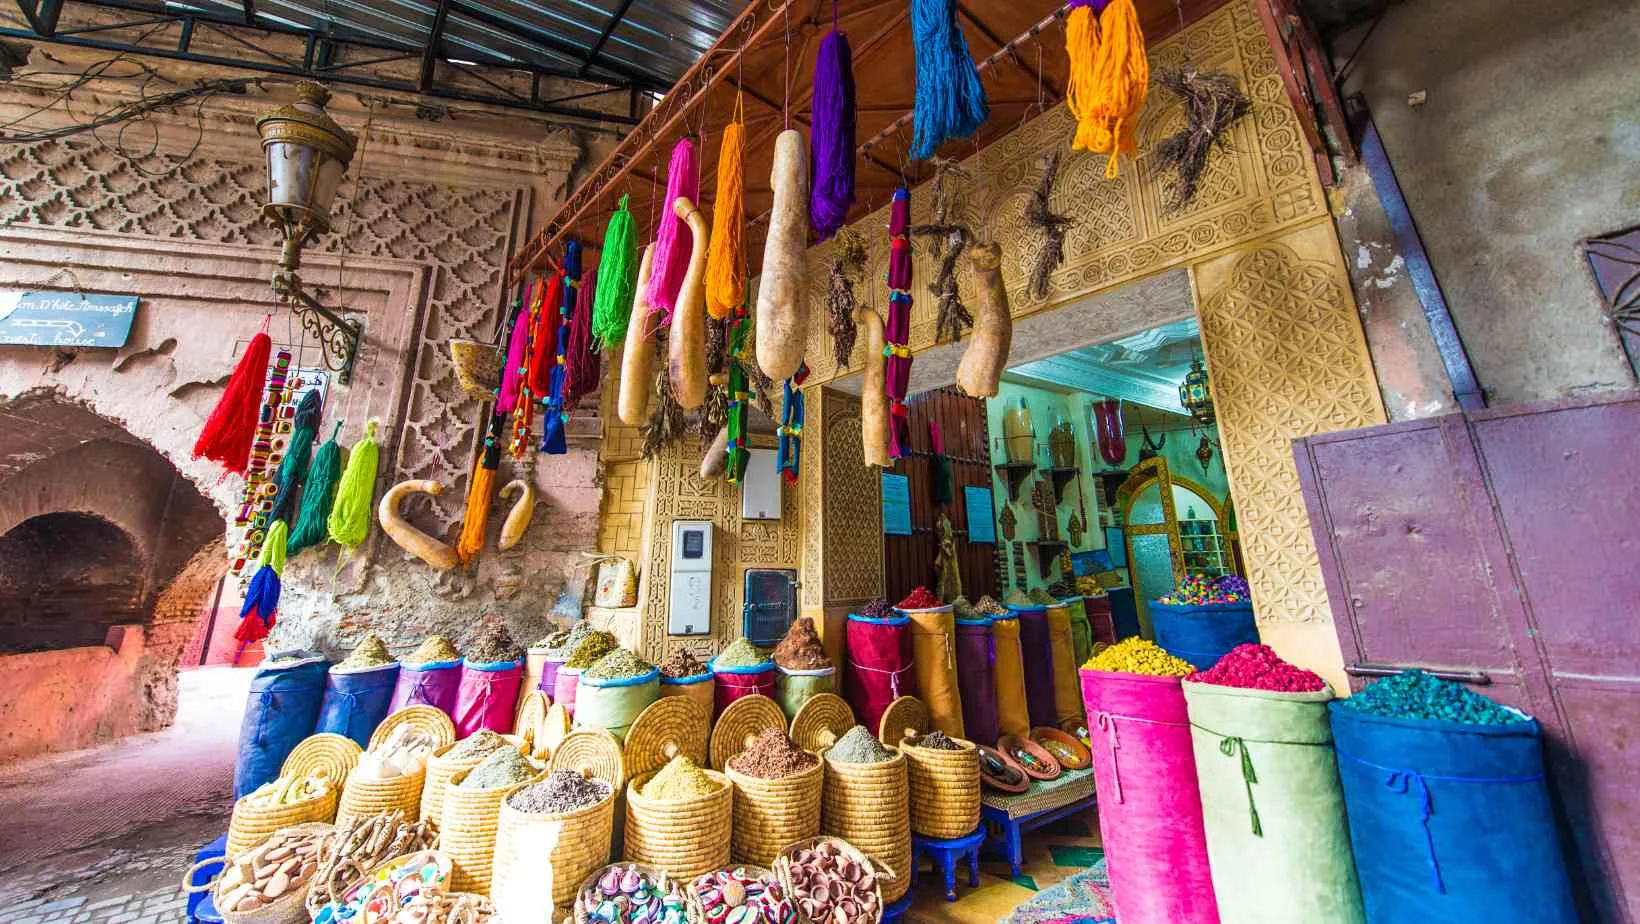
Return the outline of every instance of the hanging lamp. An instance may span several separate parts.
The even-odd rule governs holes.
[[[1199,357],[1192,361],[1191,368],[1179,385],[1179,402],[1187,410],[1196,421],[1204,425],[1212,424],[1215,419],[1215,412],[1211,393],[1209,377]]]

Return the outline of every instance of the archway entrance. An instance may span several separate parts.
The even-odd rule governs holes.
[[[103,644],[111,627],[143,622],[143,569],[140,553],[128,534],[101,517],[77,512],[60,512],[31,517],[0,537],[0,653],[13,653],[60,649]]]

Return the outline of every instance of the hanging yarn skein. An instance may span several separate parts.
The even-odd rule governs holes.
[[[568,416],[565,399],[567,370],[567,356],[570,327],[580,289],[582,247],[579,241],[571,240],[566,244],[562,266],[562,278],[555,360],[550,372],[549,387],[544,399],[545,406],[540,451],[555,455],[567,453],[565,426]],[[543,310],[552,310],[549,305]]]
[[[293,431],[277,473],[278,492],[268,516],[269,520],[288,520],[302,479],[306,476],[320,420],[322,405],[318,389],[311,389],[304,396],[293,418]]]
[[[500,442],[508,415],[493,413],[481,449],[475,456],[462,527],[456,546],[457,559],[463,565],[470,564],[483,549],[496,471],[499,465],[501,450]]]
[[[1067,52],[1070,59],[1070,77],[1067,88],[1067,103],[1078,122],[1072,149],[1108,154],[1106,177],[1113,180],[1118,174],[1118,154],[1137,155],[1136,128],[1148,92],[1149,66],[1145,42],[1133,0],[1073,0],[1067,23]],[[1092,27],[1093,15],[1098,14],[1097,38]]]
[[[699,200],[699,183],[695,147],[692,140],[686,137],[680,139],[673,147],[669,163],[666,195],[661,204],[661,219],[657,232],[650,279],[645,295],[652,313],[661,314],[669,324],[687,270],[693,235],[684,221],[675,214],[672,204],[681,197],[694,202]]]
[[[741,98],[737,95],[735,117],[724,129],[717,164],[716,199],[713,205],[713,222],[710,233],[705,286],[707,311],[713,319],[727,319],[743,301],[745,286],[745,263],[743,258],[745,217],[744,194],[744,139],[745,131]]]
[[[367,537],[372,518],[374,486],[379,464],[379,447],[374,438],[379,423],[373,418],[366,422],[364,436],[350,448],[345,468],[327,524],[329,537],[338,544],[351,551],[357,549]]]
[[[294,555],[308,548],[321,544],[327,536],[328,520],[335,498],[341,474],[341,450],[335,439],[342,424],[338,420],[330,438],[319,448],[312,461],[309,476],[304,487],[297,521],[291,528],[287,554]]]
[[[846,34],[836,28],[835,4],[833,29],[822,39],[817,52],[813,81],[811,148],[810,222],[820,241],[827,240],[843,226],[855,197],[856,130],[856,93],[850,44]]]
[[[565,407],[574,408],[580,398],[596,390],[601,370],[601,357],[594,335],[593,325],[595,294],[602,276],[597,269],[585,271],[578,287],[578,293],[566,340]]]
[[[259,419],[260,401],[267,376],[271,346],[271,339],[264,328],[251,338],[224,391],[205,423],[192,450],[192,458],[206,458],[219,463],[229,472],[242,475],[246,472]]]
[[[600,283],[593,306],[591,328],[595,349],[602,350],[619,345],[624,338],[634,300],[639,259],[633,217],[628,209],[629,195],[623,194],[606,227],[598,272]]]
[[[533,396],[538,400],[544,399],[550,389],[550,373],[555,361],[558,327],[561,315],[557,309],[561,299],[561,280],[556,273],[545,280],[536,280],[526,301],[533,326],[529,341],[530,346],[528,386]]]
[[[911,157],[920,160],[932,156],[947,139],[969,137],[989,116],[987,97],[966,40],[957,22],[956,0],[912,0],[912,21],[916,68],[914,135]]]
[[[234,633],[240,644],[234,660],[249,644],[260,641],[268,636],[276,621],[277,609],[282,590],[281,577],[286,560],[288,527],[283,520],[274,520],[269,524],[258,560],[258,567],[247,587],[240,614],[241,621]]]

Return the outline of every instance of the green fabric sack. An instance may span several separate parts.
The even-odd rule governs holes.
[[[598,679],[582,674],[577,689],[574,711],[574,725],[578,728],[605,728],[623,742],[628,729],[640,713],[659,698],[660,685],[658,668],[638,676],[614,679]]]
[[[777,666],[775,689],[775,698],[789,723],[810,697],[820,693],[836,693],[835,667],[806,670],[790,670]]]
[[[1184,681],[1183,686],[1189,714],[1212,877],[1222,924],[1362,924],[1365,920],[1326,703],[1334,698],[1330,690],[1307,693],[1271,692]]]
[[[1073,647],[1078,668],[1091,658],[1093,645],[1091,626],[1087,616],[1084,599],[1079,595],[1074,595],[1059,602],[1068,608]]]

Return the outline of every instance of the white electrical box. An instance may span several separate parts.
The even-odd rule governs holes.
[[[709,635],[712,594],[713,535],[711,520],[674,520],[672,524],[668,608],[668,634],[673,635]]]
[[[777,468],[777,451],[765,449],[750,449],[746,469],[741,481],[742,519],[757,520],[777,520],[781,518],[782,484]]]

